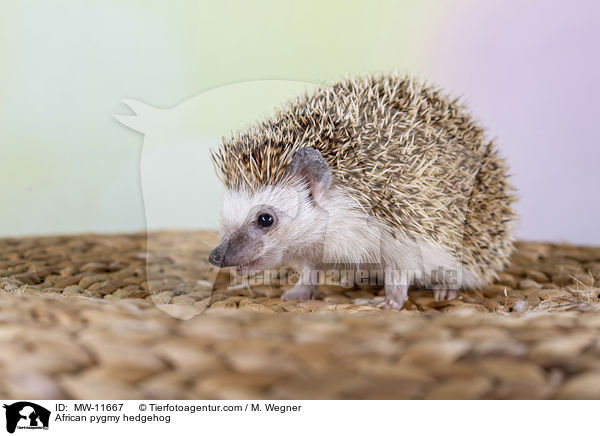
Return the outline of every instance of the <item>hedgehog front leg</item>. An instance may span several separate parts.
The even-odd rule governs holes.
[[[377,306],[386,309],[401,309],[408,298],[408,293],[409,285],[403,284],[386,283],[385,286],[386,296],[384,301]]]
[[[298,283],[291,289],[283,293],[281,297],[282,300],[294,300],[303,301],[315,298],[317,294],[318,290],[318,285],[306,285]]]
[[[296,300],[303,301],[316,298],[318,290],[318,284],[311,284],[311,267],[306,266],[300,270],[300,276],[298,282],[289,290],[283,293],[281,297],[282,300]]]

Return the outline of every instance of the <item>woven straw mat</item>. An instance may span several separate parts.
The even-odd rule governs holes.
[[[384,299],[381,286],[321,286],[317,300],[303,302],[283,301],[278,297],[290,285],[236,283],[226,271],[217,272],[208,265],[207,256],[217,237],[212,232],[168,232],[151,234],[13,238],[0,240],[0,324],[1,360],[0,397],[42,399],[530,399],[600,399],[600,248],[519,242],[511,264],[496,283],[480,291],[460,291],[456,300],[436,302],[430,290],[414,290],[404,310],[381,310],[366,301]]]

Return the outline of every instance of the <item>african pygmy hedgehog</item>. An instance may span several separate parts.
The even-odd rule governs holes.
[[[305,300],[316,296],[318,284],[311,281],[312,271],[321,269],[327,264],[356,266],[378,264],[385,272],[385,300],[381,305],[387,308],[401,308],[406,299],[409,286],[415,282],[435,288],[436,298],[452,298],[457,287],[477,288],[489,283],[506,264],[513,247],[514,197],[507,179],[507,166],[481,128],[458,101],[419,81],[395,74],[379,74],[346,79],[305,94],[281,109],[272,117],[223,141],[222,146],[212,155],[219,177],[225,185],[222,242],[209,254],[211,264],[225,267],[236,266],[239,274],[286,265],[301,269],[299,282],[281,297],[285,299]]]

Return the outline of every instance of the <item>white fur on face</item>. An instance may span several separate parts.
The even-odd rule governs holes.
[[[225,191],[223,203],[223,213],[222,220],[224,235],[228,235],[246,223],[253,218],[260,206],[264,206],[274,208],[281,211],[285,214],[291,216],[296,216],[299,210],[300,202],[298,191],[292,187],[287,185],[267,185],[253,192],[244,188],[232,190],[229,189]]]

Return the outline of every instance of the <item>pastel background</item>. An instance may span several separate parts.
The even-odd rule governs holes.
[[[201,150],[214,145],[221,135],[267,113],[272,105],[299,91],[306,84],[331,81],[344,74],[395,69],[429,79],[464,99],[497,141],[512,166],[514,184],[519,187],[520,238],[600,244],[600,210],[598,168],[600,161],[600,105],[598,45],[600,38],[600,3],[592,1],[527,0],[523,1],[425,0],[385,2],[321,1],[290,2],[274,1],[247,2],[108,0],[102,2],[3,0],[0,10],[0,235],[138,231],[147,226],[139,171],[143,147],[177,128],[179,144],[199,144]],[[216,226],[219,187],[213,176],[198,179],[202,188],[185,190],[185,199],[196,206],[195,216],[172,208],[149,224],[150,228]],[[111,114],[132,114],[121,101],[127,97],[163,109],[147,138],[115,120]],[[152,182],[157,196],[170,197],[169,184],[155,177]],[[205,173],[209,167],[207,154],[197,152],[192,160]],[[261,89],[235,84],[261,80]],[[203,195],[211,200],[201,208]],[[176,120],[166,114],[181,114]]]

